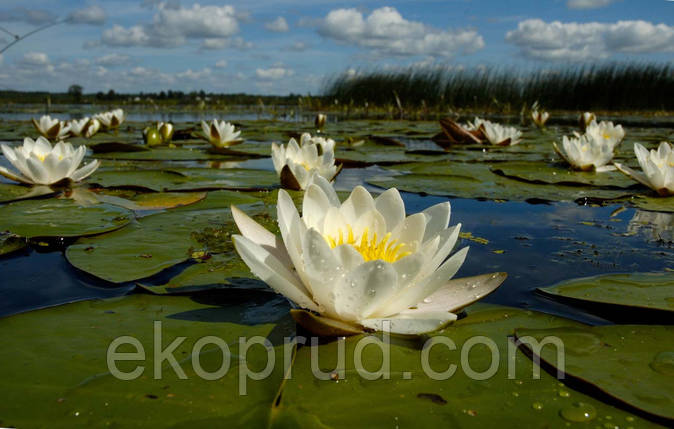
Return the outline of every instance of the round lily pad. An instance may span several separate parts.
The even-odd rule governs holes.
[[[376,374],[384,363],[381,350],[374,338],[361,335],[313,345],[307,340],[307,345],[298,349],[290,378],[286,381],[272,416],[274,427],[417,427],[500,427],[505,422],[514,422],[527,427],[565,427],[567,423],[584,423],[596,426],[619,422],[631,422],[632,426],[658,427],[650,422],[567,387],[552,375],[540,370],[540,379],[535,378],[531,361],[513,346],[509,337],[518,327],[576,327],[582,325],[566,319],[540,313],[496,306],[477,305],[468,308],[466,317],[433,336],[411,339],[390,338],[390,371]],[[576,403],[583,403],[592,413],[586,420],[578,422],[572,419]],[[340,341],[344,349],[342,363],[338,363]],[[335,412],[335,407],[358,412]]]
[[[630,273],[628,274],[610,274],[571,280],[563,282],[554,286],[537,289],[542,293],[550,297],[565,298],[588,303],[591,312],[592,303],[608,304],[622,307],[625,313],[629,314],[628,308],[636,308],[649,309],[670,312],[674,312],[674,276],[670,273]]]
[[[288,304],[270,293],[243,291],[237,294],[229,290],[227,294],[201,294],[195,297],[137,294],[123,298],[75,303],[0,319],[0,340],[4,345],[0,351],[0,377],[7,389],[0,404],[0,419],[3,427],[78,427],[82,426],[139,427],[156,424],[167,427],[233,427],[243,424],[250,427],[264,427],[267,423],[276,397],[283,380],[283,336],[293,336],[294,327],[287,316]],[[244,379],[245,384],[239,382],[239,373],[246,370],[243,361],[252,373],[264,371],[268,359],[276,362],[263,380]],[[239,345],[239,337],[253,340],[245,352]],[[252,342],[269,338],[270,350]],[[230,362],[225,371],[220,372],[225,358]],[[40,380],[40,387],[36,389],[35,380]]]
[[[545,337],[554,337],[564,344],[563,363],[553,347],[546,347],[534,351],[529,347],[530,351],[541,357],[543,361],[564,372],[574,379],[592,386],[622,402],[654,416],[674,422],[674,326],[623,325],[619,326],[577,327],[563,327],[551,329],[517,329],[516,338],[530,337],[539,340]]]
[[[73,200],[65,199],[49,199],[47,200],[29,200],[16,202],[0,207],[0,231],[8,231],[14,234],[28,238],[41,237],[79,237],[99,234],[119,229],[128,224],[133,218],[133,214],[125,208],[107,204],[100,204],[83,206]]]

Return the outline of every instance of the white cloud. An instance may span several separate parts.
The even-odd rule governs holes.
[[[535,59],[552,60],[580,61],[606,58],[616,53],[630,53],[634,54],[660,52],[674,52],[674,27],[663,24],[654,24],[644,21],[621,21],[614,23],[600,23],[596,22],[582,23],[564,23],[557,21],[548,23],[538,19],[529,19],[519,23],[517,29],[510,31],[506,34],[506,40],[518,46],[524,56]]]
[[[310,47],[304,42],[299,41],[294,43],[289,47],[289,50],[297,52],[302,52],[308,49]]]
[[[289,31],[289,27],[287,22],[284,17],[279,16],[273,21],[269,22],[265,24],[265,28],[270,31],[277,32],[287,32]]]
[[[442,57],[450,57],[458,52],[465,53],[472,53],[484,47],[484,40],[475,30],[463,29],[448,31],[443,31],[421,23],[404,19],[396,9],[391,7],[383,7],[373,11],[366,19],[357,9],[338,9],[330,11],[318,28],[318,33],[325,37],[344,43],[368,48],[378,53],[401,56],[413,56],[418,55]]]
[[[144,46],[168,48],[182,46],[189,40],[202,40],[202,47],[208,49],[219,49],[223,47],[231,46],[234,42],[230,40],[239,30],[237,16],[235,10],[232,6],[202,6],[195,4],[190,8],[183,8],[179,6],[161,2],[156,5],[157,10],[154,15],[151,23],[129,27],[124,27],[117,25],[103,32],[101,40],[103,44],[110,46]]]
[[[286,68],[282,66],[275,66],[265,69],[257,68],[255,72],[257,78],[263,80],[277,80],[289,77],[294,75],[294,71]]]
[[[220,60],[216,62],[215,65],[216,68],[226,68],[227,66],[227,61],[225,60]]]
[[[67,22],[76,24],[103,25],[107,17],[105,11],[100,6],[96,5],[91,5],[91,6],[71,12],[67,18]]]
[[[45,66],[50,63],[47,54],[39,52],[31,52],[24,54],[20,61],[21,65],[32,66]]]
[[[108,54],[100,57],[95,60],[96,64],[104,66],[117,66],[126,65],[131,62],[131,57],[125,54],[111,53],[113,54]]]
[[[238,36],[233,38],[210,38],[204,39],[201,45],[201,49],[212,50],[217,50],[227,48],[233,48],[243,50],[250,49],[254,46],[252,42],[248,42]]]
[[[616,0],[567,0],[567,7],[570,9],[593,9],[605,7],[614,2]]]

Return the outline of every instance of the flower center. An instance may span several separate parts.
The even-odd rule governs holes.
[[[347,224],[347,230],[346,235],[340,227],[338,237],[334,237],[327,235],[323,235],[332,249],[343,244],[348,244],[354,247],[363,257],[365,262],[376,260],[382,260],[386,262],[392,263],[412,253],[408,251],[403,251],[405,245],[395,240],[391,240],[391,232],[387,233],[381,240],[377,240],[377,236],[375,232],[370,238],[369,229],[365,228],[360,238],[355,237],[351,226]]]

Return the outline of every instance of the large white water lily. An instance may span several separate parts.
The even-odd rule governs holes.
[[[593,120],[586,128],[585,134],[597,141],[601,141],[611,146],[612,151],[623,139],[626,134],[621,125],[615,125],[611,122],[603,121],[599,123]]]
[[[123,123],[126,118],[126,114],[122,109],[118,108],[111,111],[105,112],[100,113],[94,116],[100,122],[102,126],[108,129],[114,129],[119,127]]]
[[[0,167],[0,174],[12,180],[27,184],[46,185],[54,184],[65,179],[69,179],[76,182],[85,178],[94,172],[100,165],[100,161],[95,160],[78,169],[86,153],[86,147],[82,145],[75,149],[70,143],[58,142],[52,147],[48,140],[39,136],[36,140],[25,138],[22,146],[14,148],[4,144],[0,145],[4,155],[13,166],[18,170],[19,174],[11,172],[4,167]]]
[[[614,170],[612,166],[606,167],[613,157],[613,144],[602,139],[597,139],[592,136],[586,134],[582,135],[577,134],[573,137],[563,136],[561,149],[554,141],[553,146],[558,155],[562,158],[575,169],[583,171],[588,171],[595,170],[599,172]]]
[[[99,131],[100,127],[100,123],[97,119],[86,117],[78,120],[74,119],[69,121],[70,131],[71,136],[76,137],[83,137],[90,138]]]
[[[235,126],[225,121],[219,121],[215,118],[212,122],[208,123],[206,121],[202,121],[201,123],[204,136],[215,148],[224,148],[238,144],[243,142],[243,139],[239,138],[241,131],[235,131]]]
[[[61,140],[67,137],[70,131],[70,125],[56,118],[53,118],[48,115],[43,115],[38,122],[35,118],[32,118],[32,123],[40,134],[50,140]]]
[[[533,109],[531,112],[531,117],[534,124],[540,128],[544,128],[545,124],[549,118],[550,114],[546,111],[541,111],[537,109]]]
[[[334,189],[324,177],[316,176],[304,194],[301,217],[288,193],[280,189],[278,196],[278,224],[282,236],[275,236],[236,207],[232,207],[232,215],[242,235],[233,235],[235,247],[252,272],[299,307],[309,311],[295,310],[292,317],[314,333],[342,335],[370,330],[382,330],[388,320],[391,333],[418,334],[439,329],[457,318],[455,312],[494,290],[506,277],[500,273],[453,281],[449,281],[465,260],[468,247],[461,249],[448,258],[457,241],[461,225],[449,227],[450,202],[441,203],[407,217],[403,201],[396,188],[389,189],[374,199],[364,187],[356,187],[342,204]]]
[[[634,151],[643,173],[634,170],[624,165],[617,163],[613,163],[619,170],[642,184],[651,188],[657,192],[660,196],[674,196],[674,152],[668,142],[661,142],[657,150],[648,151],[645,147],[638,143],[634,143]]]
[[[313,175],[317,174],[331,182],[342,168],[336,166],[334,153],[335,141],[321,137],[313,137],[308,133],[302,133],[299,145],[293,137],[286,146],[273,143],[271,148],[273,165],[281,180],[281,184],[284,188],[296,190],[306,189]]]
[[[486,140],[492,143],[490,144],[503,146],[514,145],[520,142],[521,140],[522,133],[514,127],[505,126],[485,120],[479,125]]]

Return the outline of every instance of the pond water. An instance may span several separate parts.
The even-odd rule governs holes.
[[[268,117],[227,115],[240,122],[246,142],[227,152],[212,152],[199,137],[199,115],[131,114],[121,130],[71,142],[89,146],[86,158],[102,160],[102,167],[81,184],[59,195],[47,190],[36,196],[0,177],[0,231],[30,238],[12,252],[7,234],[0,234],[0,340],[6,345],[0,355],[0,376],[14,385],[11,408],[0,403],[0,425],[39,426],[52,420],[70,424],[140,426],[141,412],[166,425],[188,424],[193,427],[250,424],[262,427],[341,427],[356,424],[347,413],[331,413],[330,404],[351,409],[366,399],[372,408],[357,415],[377,428],[455,422],[462,427],[524,421],[528,425],[558,427],[568,423],[644,427],[667,426],[674,421],[674,390],[672,312],[674,308],[674,200],[659,197],[616,171],[602,175],[572,172],[555,156],[550,143],[575,130],[572,126],[554,126],[544,131],[525,127],[523,143],[512,147],[462,146],[443,151],[432,139],[439,130],[437,123],[401,121],[331,121],[323,132],[337,140],[336,157],[345,167],[334,184],[342,197],[359,185],[376,194],[391,186],[400,188],[408,216],[445,201],[451,202],[451,225],[462,223],[458,247],[471,246],[457,278],[504,271],[509,276],[495,292],[463,312],[459,321],[437,334],[463,344],[470,335],[487,335],[503,353],[520,330],[533,337],[549,331],[565,340],[571,382],[552,376],[560,362],[541,350],[545,372],[541,383],[506,376],[504,367],[484,384],[463,375],[438,384],[415,366],[413,383],[405,374],[423,352],[420,339],[395,339],[394,355],[403,366],[393,371],[392,379],[366,382],[347,364],[350,383],[330,374],[326,383],[308,378],[310,350],[318,350],[329,363],[337,340],[297,349],[293,367],[298,377],[283,382],[280,368],[259,384],[251,384],[251,396],[235,395],[240,386],[232,374],[213,384],[187,377],[153,380],[149,374],[129,383],[113,379],[104,357],[111,340],[121,335],[135,335],[146,350],[152,350],[152,324],[159,320],[166,325],[164,346],[179,336],[221,335],[232,348],[242,336],[261,335],[281,353],[282,338],[306,333],[289,319],[289,303],[253,277],[233,249],[230,205],[234,203],[267,227],[275,226],[278,180],[269,156],[270,141],[282,142],[303,131],[314,131],[310,122],[274,121]],[[671,127],[630,128],[615,158],[637,169],[631,145],[638,141],[652,148],[673,136]],[[174,145],[148,148],[142,144],[141,129],[158,118],[176,122]],[[0,113],[0,141],[14,146],[34,131],[25,116]],[[200,354],[178,345],[180,366],[189,367],[202,358],[212,371],[220,364],[213,347]],[[476,368],[487,369],[490,355],[485,347],[469,356]],[[37,393],[30,386],[32,373],[49,380],[49,387]],[[34,416],[29,412],[33,393],[46,406]],[[438,356],[435,365],[445,366],[459,355],[449,353]],[[556,283],[581,292],[550,292]],[[345,341],[351,353],[359,336]],[[527,354],[518,352],[517,362],[529,363]],[[298,204],[302,193],[290,192]],[[3,156],[0,167],[12,167]],[[380,362],[369,351],[367,361]],[[599,300],[591,287],[601,288]]]

